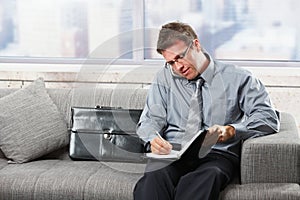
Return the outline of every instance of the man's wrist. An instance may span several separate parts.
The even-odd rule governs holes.
[[[230,125],[226,125],[225,127],[226,131],[230,136],[230,138],[235,136],[236,132],[234,127]]]

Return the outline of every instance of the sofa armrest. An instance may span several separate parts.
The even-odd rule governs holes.
[[[295,119],[293,116],[287,113],[281,113],[280,127],[280,132],[275,134],[257,138],[249,139],[245,141],[242,148],[241,163],[241,184],[254,183],[299,183],[300,181],[300,141]]]

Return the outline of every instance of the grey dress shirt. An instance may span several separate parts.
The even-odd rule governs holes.
[[[202,87],[203,107],[203,129],[210,127],[216,124],[221,125],[230,125],[234,127],[236,131],[236,136],[223,143],[218,143],[213,146],[213,149],[227,152],[236,156],[240,156],[240,145],[242,141],[248,138],[274,133],[279,131],[279,119],[275,111],[272,107],[270,99],[264,85],[248,71],[244,69],[230,64],[226,64],[213,60],[207,55],[210,59],[210,63],[207,69],[200,76],[206,81]],[[145,142],[150,141],[156,137],[155,131],[158,131],[167,141],[175,143],[181,143],[184,135],[189,111],[191,97],[195,89],[195,82],[175,75],[170,68],[164,67],[157,73],[149,90],[144,109],[137,127],[137,133]]]

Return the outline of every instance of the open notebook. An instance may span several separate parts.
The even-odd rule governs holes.
[[[185,144],[181,150],[179,151],[173,150],[169,153],[171,154],[164,155],[160,155],[152,153],[147,153],[146,156],[150,158],[161,159],[179,159],[186,154],[197,154],[197,156],[199,152],[202,144],[205,138],[207,131],[208,130],[201,130],[196,134],[195,134],[193,138]]]

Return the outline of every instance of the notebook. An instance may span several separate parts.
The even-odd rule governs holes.
[[[172,159],[176,160],[179,159],[185,155],[193,156],[192,155],[198,156],[201,146],[204,140],[207,133],[207,130],[199,130],[192,138],[192,139],[185,144],[180,151],[175,150],[171,150],[170,154],[165,155],[161,155],[152,153],[148,153],[145,155],[149,158],[160,159]]]

